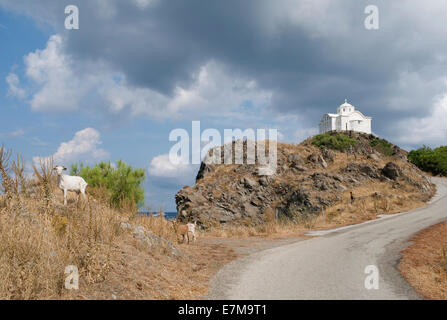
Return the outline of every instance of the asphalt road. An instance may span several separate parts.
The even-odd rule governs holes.
[[[437,193],[427,206],[405,213],[388,216],[362,224],[323,232],[312,233],[317,237],[284,246],[263,251],[235,261],[226,266],[212,279],[210,291],[206,299],[421,299],[396,269],[401,257],[400,251],[408,247],[411,236],[420,230],[447,219],[447,178],[431,178],[437,186]],[[376,266],[378,271],[378,289],[365,289],[365,279],[372,274],[365,273],[365,268],[371,265]]]

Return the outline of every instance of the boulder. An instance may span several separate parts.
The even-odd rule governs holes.
[[[397,179],[401,174],[400,168],[393,162],[388,162],[382,170],[381,170],[383,175],[393,180]]]
[[[288,161],[291,165],[292,167],[304,164],[304,161],[299,154],[296,153],[288,155]]]
[[[167,250],[167,252],[176,257],[182,256],[182,252],[175,247],[171,242],[163,238],[156,235],[150,230],[146,230],[143,226],[139,225],[133,225],[129,223],[123,222],[120,225],[121,229],[126,230],[130,230],[134,238],[137,239],[140,244],[149,248],[157,247],[158,248],[163,248]]]
[[[323,168],[327,168],[328,166],[326,162],[322,156],[320,155],[318,159],[320,164]]]
[[[323,157],[326,161],[333,162],[335,158],[335,154],[334,151],[331,150],[326,148],[323,148],[322,151],[322,155]]]
[[[301,172],[305,172],[309,170],[307,167],[301,166],[295,166],[294,168],[299,171]]]
[[[380,174],[378,169],[379,168],[374,165],[372,165],[368,163],[350,163],[345,167],[347,168],[342,169],[343,172],[347,172],[352,173],[360,178],[362,175],[365,176],[375,179],[380,179]]]
[[[307,157],[307,161],[313,163],[317,163],[319,160],[319,156],[321,156],[317,153],[313,153],[311,154]]]
[[[249,189],[253,189],[254,188],[258,185],[257,182],[249,178],[246,177],[241,180],[241,181],[244,186]]]

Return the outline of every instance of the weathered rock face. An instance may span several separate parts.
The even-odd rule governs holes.
[[[433,193],[433,186],[420,170],[406,161],[406,152],[396,147],[394,155],[386,156],[372,149],[369,143],[371,135],[355,133],[355,137],[360,142],[347,153],[326,149],[321,149],[312,145],[308,139],[299,145],[293,145],[278,143],[276,174],[269,176],[258,176],[258,164],[224,165],[225,164],[211,165],[202,163],[196,178],[196,185],[182,188],[175,197],[180,221],[197,221],[198,225],[206,228],[213,225],[239,223],[253,225],[262,223],[270,218],[272,210],[275,218],[292,218],[303,213],[317,213],[341,200],[344,194],[361,188],[377,186],[377,190],[372,190],[371,194],[381,194],[382,190],[379,184],[399,185],[416,194],[427,198]]]
[[[140,244],[149,248],[156,247],[160,248],[161,247],[166,249],[166,252],[174,256],[183,256],[182,252],[175,247],[172,243],[167,240],[156,235],[150,230],[146,230],[143,226],[129,224],[131,223],[122,222],[120,225],[121,229],[131,231],[134,238],[137,239]]]
[[[392,162],[388,162],[382,170],[383,175],[384,175],[389,178],[395,180],[400,176],[400,169],[396,164]]]

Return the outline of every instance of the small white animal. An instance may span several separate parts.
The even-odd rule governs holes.
[[[185,225],[183,224],[179,224],[175,219],[173,222],[172,220],[173,227],[176,234],[176,235],[181,237],[183,244],[187,239],[187,243],[189,244],[192,237],[194,243],[196,239],[195,230],[195,224],[189,223]]]
[[[197,241],[196,240],[196,234],[195,232],[196,224],[195,221],[193,225],[193,223],[189,223],[187,224],[188,230],[188,240],[191,235],[193,239],[193,242]]]
[[[82,177],[76,176],[63,175],[62,172],[68,169],[64,167],[59,165],[52,169],[57,172],[58,178],[57,183],[58,181],[58,187],[63,191],[64,195],[64,205],[67,205],[67,191],[75,191],[78,195],[78,200],[81,193],[84,199],[86,198],[85,191],[88,184],[86,182]]]

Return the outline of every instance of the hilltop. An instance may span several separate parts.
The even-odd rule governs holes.
[[[348,224],[375,218],[379,214],[404,211],[423,205],[435,192],[434,187],[421,171],[407,160],[407,152],[387,141],[373,135],[353,132],[333,132],[309,138],[298,145],[281,143],[277,144],[277,172],[271,176],[258,176],[258,162],[254,165],[218,164],[202,164],[198,173],[195,186],[186,186],[176,194],[176,203],[180,221],[195,221],[205,229],[220,225],[239,225],[256,226],[272,220],[293,221],[311,226],[319,219],[324,221],[323,226]],[[248,147],[244,141],[244,150]]]

